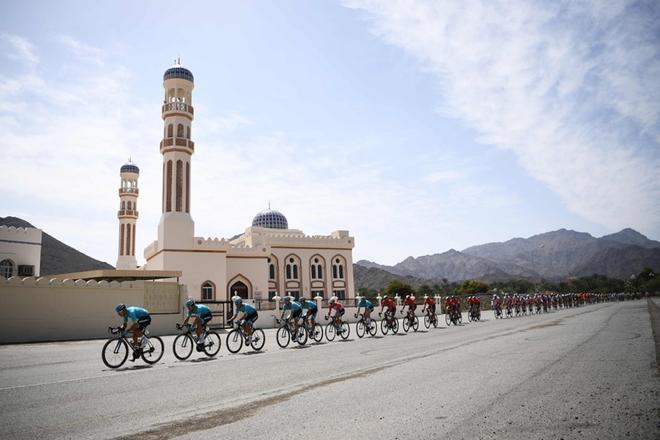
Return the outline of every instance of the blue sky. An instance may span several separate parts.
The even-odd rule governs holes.
[[[130,155],[141,168],[138,249],[155,239],[160,210],[160,160],[162,73],[178,55],[195,76],[195,104],[192,212],[198,236],[227,237],[242,231],[269,201],[288,217],[290,226],[314,235],[347,228],[357,237],[354,256],[391,264],[406,258],[566,227],[602,235],[630,226],[654,238],[660,238],[660,23],[657,2],[447,2],[358,0],[342,2],[196,2],[186,11],[176,2],[69,2],[3,2],[0,37],[0,149],[10,168],[0,176],[5,192],[1,215],[18,215],[95,258],[116,262],[118,169]]]

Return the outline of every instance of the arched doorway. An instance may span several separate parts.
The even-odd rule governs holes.
[[[236,281],[230,288],[230,292],[231,296],[237,295],[244,299],[248,299],[249,297],[249,291],[248,286],[241,281]]]

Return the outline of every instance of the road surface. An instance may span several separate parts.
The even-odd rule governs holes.
[[[229,354],[224,346],[217,358],[209,360],[195,353],[189,361],[177,361],[171,353],[172,337],[165,337],[166,353],[159,365],[147,368],[140,360],[118,371],[108,370],[99,359],[103,341],[92,341],[0,346],[0,438],[170,438],[277,439],[281,438],[478,439],[635,439],[658,438],[660,431],[660,387],[649,307],[646,300],[593,305],[528,317],[494,320],[491,312],[484,312],[484,321],[456,327],[443,327],[411,334],[360,339],[353,333],[348,341],[281,349],[275,345],[272,330],[266,332],[268,341],[262,353]]]

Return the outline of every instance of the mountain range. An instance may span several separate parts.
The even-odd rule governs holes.
[[[377,269],[398,276],[409,277],[413,279],[440,280],[445,279],[451,282],[473,279],[488,281],[501,281],[513,279],[537,279],[560,280],[572,277],[599,274],[614,278],[626,278],[641,271],[646,266],[660,269],[660,242],[652,240],[629,227],[619,232],[598,238],[586,233],[563,229],[523,238],[514,238],[505,242],[498,242],[469,247],[461,251],[451,249],[443,253],[408,258],[392,266],[388,266],[365,260],[358,261],[355,265],[368,269]],[[367,273],[359,268],[356,272],[356,278]]]

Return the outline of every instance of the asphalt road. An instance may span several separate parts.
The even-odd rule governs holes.
[[[530,317],[496,320],[486,311],[483,322],[421,331],[415,334],[359,339],[353,333],[348,341],[281,349],[274,344],[273,331],[267,331],[267,345],[262,353],[230,355],[223,346],[219,357],[209,360],[195,353],[189,361],[177,361],[171,353],[171,337],[165,338],[166,354],[157,366],[145,368],[141,360],[118,371],[108,370],[99,359],[103,341],[96,341],[0,346],[0,438],[180,438],[268,439],[291,438],[433,439],[437,438],[496,439],[635,439],[660,438],[659,380],[649,309],[646,300],[594,305]]]

